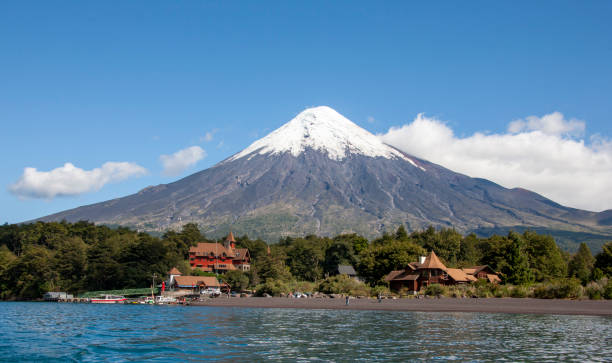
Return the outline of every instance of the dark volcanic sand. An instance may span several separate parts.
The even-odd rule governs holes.
[[[220,297],[191,303],[196,306],[234,307],[255,308],[287,308],[310,309],[336,309],[361,310],[406,311],[437,312],[468,312],[501,313],[546,314],[587,315],[612,315],[612,301],[537,299],[498,298],[476,299],[467,298],[461,299],[455,298],[391,299],[383,299],[380,303],[375,299],[350,299],[350,303],[347,307],[344,298],[272,298],[254,297],[248,298],[228,297]]]

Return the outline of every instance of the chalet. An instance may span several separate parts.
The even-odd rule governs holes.
[[[225,273],[224,272],[235,270],[246,271],[250,271],[250,254],[248,249],[244,248],[236,248],[235,244],[236,242],[232,232],[230,232],[223,244],[217,243],[199,243],[195,246],[190,248],[189,253],[189,263],[192,268],[197,268],[204,271]]]
[[[215,276],[176,276],[171,287],[174,291],[187,290],[196,290],[200,291],[208,289],[219,289],[222,285]]]
[[[467,274],[473,276],[477,279],[485,279],[492,283],[497,283],[501,282],[501,280],[494,270],[487,265],[481,265],[483,266],[478,266],[467,268],[461,269]]]
[[[496,273],[488,266],[479,266],[463,269],[447,268],[439,259],[433,250],[427,257],[421,257],[420,262],[412,262],[404,269],[390,272],[384,279],[389,282],[391,290],[406,289],[410,291],[417,291],[431,284],[453,285],[471,283],[477,281],[481,278],[486,279],[492,283],[496,283],[501,281]]]
[[[161,294],[174,297],[205,294],[214,291],[220,292],[223,291],[229,291],[229,287],[227,284],[220,281],[214,276],[185,276],[175,267],[168,272],[169,277],[166,285],[169,289]]]

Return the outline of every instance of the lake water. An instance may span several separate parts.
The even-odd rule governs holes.
[[[207,360],[226,361],[250,360],[307,361],[385,361],[450,360],[489,361],[493,360],[554,362],[563,361],[610,361],[612,357],[612,317],[467,313],[443,313],[231,308],[131,305],[110,305],[0,302],[0,361],[166,361],[170,362]]]

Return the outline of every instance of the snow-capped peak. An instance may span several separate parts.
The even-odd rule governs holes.
[[[358,154],[373,157],[382,157],[390,159],[398,158],[406,160],[416,166],[413,161],[407,158],[399,151],[385,144],[376,136],[355,124],[328,106],[320,106],[304,110],[289,122],[257,141],[228,160],[235,160],[257,152],[259,154],[275,154],[290,152],[293,156],[297,156],[308,148],[326,153],[330,159],[341,160],[346,157],[347,153]]]

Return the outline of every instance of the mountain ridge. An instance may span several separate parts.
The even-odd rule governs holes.
[[[218,164],[171,183],[147,187],[132,195],[69,210],[40,218],[44,221],[65,219],[71,221],[85,219],[98,223],[129,226],[150,231],[180,228],[183,224],[192,222],[200,225],[207,235],[221,235],[231,229],[238,233],[270,240],[285,236],[298,236],[312,233],[326,235],[356,232],[371,238],[404,223],[409,230],[421,229],[430,226],[454,228],[462,232],[520,226],[581,233],[612,235],[612,211],[589,212],[563,206],[536,193],[520,188],[508,189],[485,179],[469,177],[397,150],[328,107],[319,107],[305,110],[283,126]]]

